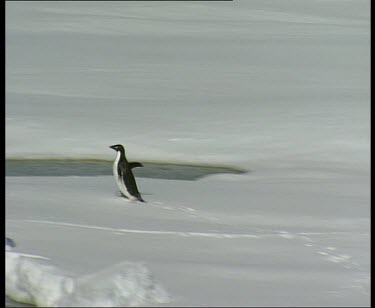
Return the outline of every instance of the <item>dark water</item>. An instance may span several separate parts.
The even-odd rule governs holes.
[[[53,159],[27,159],[23,160],[13,159],[8,159],[5,164],[6,166],[6,176],[89,176],[112,175],[112,161],[98,160]],[[227,173],[236,174],[243,173],[246,171],[230,167],[224,166],[185,165],[171,164],[166,163],[142,162],[143,167],[134,168],[133,171],[136,177],[154,178],[180,180],[195,180],[210,174]]]

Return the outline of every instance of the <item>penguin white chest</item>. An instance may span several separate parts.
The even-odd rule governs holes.
[[[119,152],[117,152],[117,155],[113,165],[113,173],[116,180],[116,182],[118,182],[117,180],[119,176],[118,171],[118,164],[120,159],[121,153]]]

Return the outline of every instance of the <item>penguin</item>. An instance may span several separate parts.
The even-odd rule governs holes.
[[[113,165],[113,172],[117,185],[121,192],[123,196],[127,198],[132,201],[136,201],[145,202],[142,198],[138,190],[134,176],[131,168],[139,167],[143,167],[142,163],[136,162],[128,162],[125,155],[125,150],[123,146],[119,144],[110,146],[110,148],[116,151],[117,155]]]
[[[10,250],[16,246],[15,242],[10,238],[7,238],[6,236],[6,250]]]

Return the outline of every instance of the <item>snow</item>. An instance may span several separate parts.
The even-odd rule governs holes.
[[[112,176],[89,177],[7,177],[7,234],[19,240],[20,244],[16,249],[46,256],[54,263],[79,275],[87,275],[125,261],[144,263],[166,289],[170,297],[172,306],[219,305],[342,305],[369,304],[369,232],[368,205],[369,191],[366,187],[369,178],[359,175],[343,175],[336,178],[286,179],[274,172],[275,180],[261,173],[256,176],[213,176],[197,181],[176,181],[139,178],[138,184],[146,200],[146,204],[126,201],[115,194],[115,184]]]
[[[369,1],[323,1],[282,1],[186,2],[6,2],[6,158],[84,158],[115,159],[111,144],[124,143],[129,160],[212,165],[229,165],[248,170],[246,174],[219,174],[192,181],[139,178],[134,170],[139,190],[147,203],[128,202],[116,195],[116,185],[112,176],[26,177],[6,177],[6,236],[14,240],[16,246],[6,251],[6,293],[12,299],[40,306],[117,306],[140,305],[169,306],[370,306],[370,83]]]
[[[26,255],[7,250],[6,255],[6,292],[8,296],[20,302],[34,304],[38,306],[59,307],[110,307],[123,305],[130,306],[146,305],[153,302],[160,303],[165,303],[169,301],[167,293],[159,285],[155,283],[148,269],[143,265],[139,263],[129,262],[124,262],[110,268],[91,275],[86,275],[77,278],[62,272],[57,268],[48,264],[37,261],[34,258],[40,259],[40,256]]]

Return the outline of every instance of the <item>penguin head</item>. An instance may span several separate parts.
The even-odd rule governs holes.
[[[114,145],[110,146],[110,148],[116,150],[114,151],[119,151],[123,153],[125,152],[125,150],[123,146],[119,144]]]

